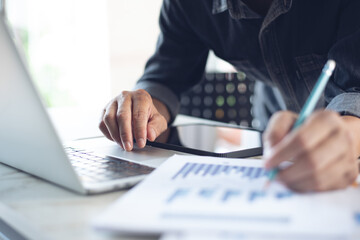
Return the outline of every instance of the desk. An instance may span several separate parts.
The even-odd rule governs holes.
[[[0,219],[4,220],[9,224],[16,228],[23,231],[23,235],[37,240],[46,239],[62,239],[70,240],[74,239],[79,240],[85,239],[94,240],[111,240],[115,239],[132,240],[143,240],[158,239],[158,237],[144,237],[112,236],[97,232],[90,227],[89,222],[110,204],[123,195],[127,191],[120,191],[94,196],[84,196],[77,194],[43,181],[4,165],[0,164]],[[186,118],[181,120],[182,123],[194,122],[193,119]],[[1,231],[1,221],[0,223],[0,233]]]
[[[45,239],[97,239],[136,239],[123,237],[117,238],[105,235],[92,230],[88,221],[97,215],[118,198],[127,191],[121,191],[94,196],[82,196],[51,184],[1,164],[0,167],[0,202],[10,209],[10,213],[5,214],[0,210],[0,214],[1,218],[5,217],[12,218],[11,213],[13,211],[15,215],[20,215],[20,221],[16,221],[16,224],[19,229],[26,229],[24,235],[33,236],[38,240],[38,235]],[[141,239],[157,239],[155,238],[138,238]],[[7,222],[8,219],[3,219]]]
[[[129,239],[133,240],[138,239],[159,239],[156,237],[144,237],[140,238],[132,237],[116,237],[97,232],[89,226],[89,222],[109,205],[127,191],[120,191],[93,196],[82,196],[29,175],[4,165],[0,163],[0,204],[5,205],[0,207],[0,218],[9,224],[14,223],[14,227],[24,231],[23,235],[35,239],[41,239],[82,240]],[[175,123],[185,123],[204,122],[203,120],[181,117]]]

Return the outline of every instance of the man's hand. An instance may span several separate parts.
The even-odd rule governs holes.
[[[270,169],[279,166],[280,162],[290,161],[294,164],[283,170],[279,171],[278,178],[281,181],[291,189],[302,192],[315,191],[323,191],[344,188],[354,182],[359,172],[358,163],[357,159],[360,152],[359,142],[360,119],[349,116],[342,117],[336,113],[331,111],[318,111],[313,114],[298,128],[293,131],[291,129],[296,120],[297,115],[291,112],[286,111],[277,113],[272,117],[266,130],[263,136],[264,146],[264,152],[265,168]]]
[[[133,139],[135,138],[137,145],[141,148],[145,147],[146,140],[154,141],[162,132],[166,130],[168,121],[170,120],[170,115],[165,105],[156,99],[152,99],[150,95],[144,90],[138,90],[134,91],[125,91],[109,102],[103,111],[99,127],[103,134],[109,139],[119,144],[124,150],[131,151],[133,148]]]

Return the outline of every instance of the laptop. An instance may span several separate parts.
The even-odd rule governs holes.
[[[126,188],[135,184],[140,181],[155,168],[175,153],[147,146],[145,149],[136,149],[131,152],[126,152],[114,143],[104,138],[97,138],[72,142],[65,147],[58,136],[31,78],[16,42],[13,37],[7,23],[4,11],[0,10],[0,114],[0,162],[66,188],[82,194],[94,194]]]

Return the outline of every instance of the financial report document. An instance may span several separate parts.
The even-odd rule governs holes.
[[[252,234],[251,233],[302,237],[317,236],[322,238],[328,236],[341,238],[356,234],[360,228],[360,189],[352,187],[343,190],[321,193],[298,194],[289,190],[279,182],[275,181],[264,191],[264,185],[268,178],[260,160],[237,159],[191,156],[175,155],[158,168],[147,178],[112,205],[94,221],[94,226],[99,229],[130,233],[202,232],[218,232]]]

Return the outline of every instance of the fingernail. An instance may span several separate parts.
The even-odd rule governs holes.
[[[269,161],[270,158],[273,152],[273,149],[271,147],[267,147],[265,144],[263,154],[264,165],[265,169],[269,169],[270,168]]]
[[[145,143],[145,139],[141,138],[137,140],[137,144],[140,148],[141,147],[145,146],[146,142]]]
[[[271,147],[266,147],[265,145],[263,153],[263,158],[266,159],[270,158],[270,156],[271,156],[273,151]]]
[[[125,146],[124,146],[127,151],[129,151],[133,148],[132,147],[131,143],[127,141],[126,143],[125,141]]]

